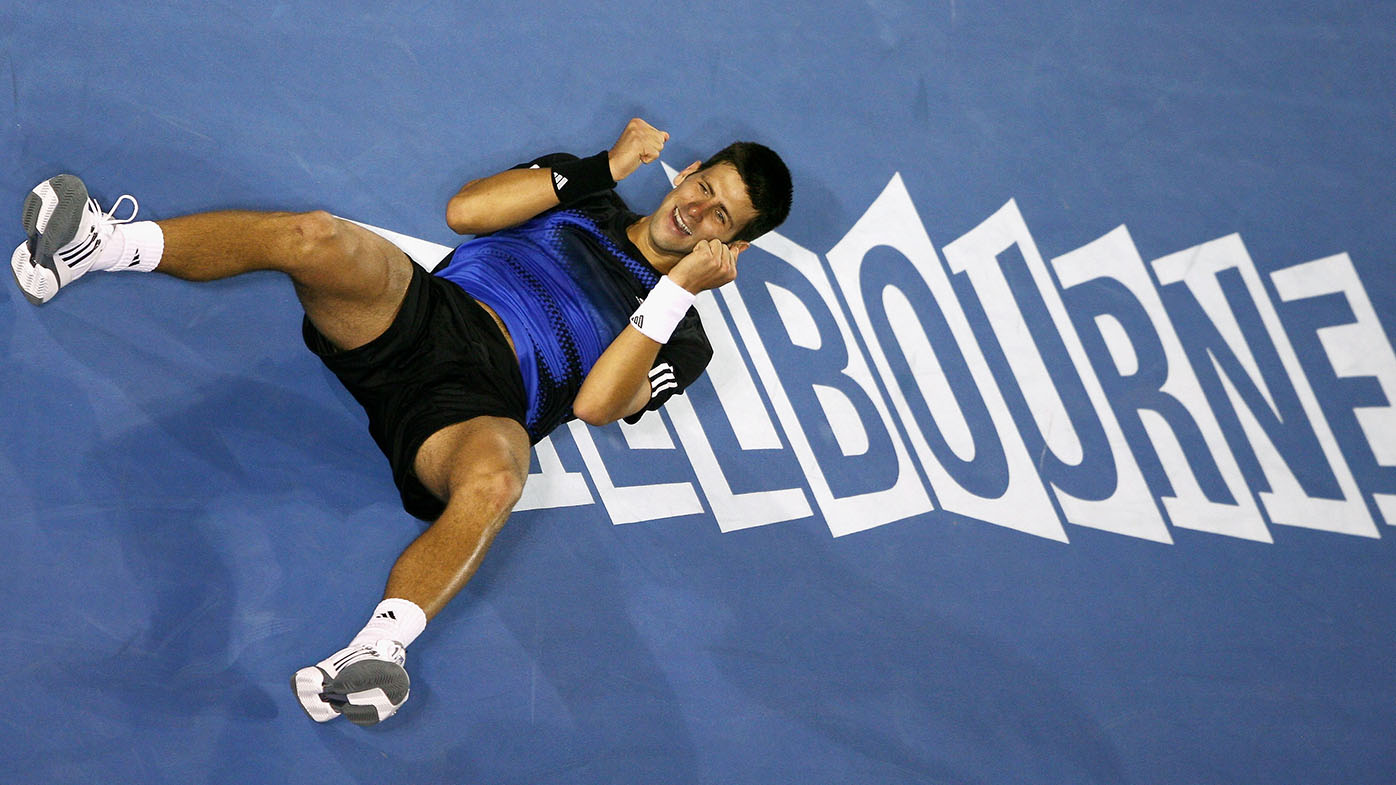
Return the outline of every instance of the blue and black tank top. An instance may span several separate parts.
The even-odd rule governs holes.
[[[572,417],[572,404],[586,376],[605,349],[623,331],[631,314],[661,277],[626,236],[626,228],[639,219],[614,191],[606,191],[563,208],[552,209],[522,224],[462,243],[434,273],[460,285],[470,296],[494,309],[509,331],[518,358],[529,405],[525,422],[534,443]],[[668,343],[662,347],[651,370],[651,399],[645,410],[657,409],[672,395],[680,392],[704,371],[712,352],[695,310],[690,309]],[[555,153],[521,166],[548,166],[575,156]],[[642,412],[626,419],[634,423]]]

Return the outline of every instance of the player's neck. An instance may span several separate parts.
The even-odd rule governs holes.
[[[648,231],[648,224],[651,218],[645,215],[626,229],[627,236],[651,265],[662,274],[666,274],[682,259],[682,255],[666,252],[654,247],[650,239]]]

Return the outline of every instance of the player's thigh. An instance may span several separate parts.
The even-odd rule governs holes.
[[[322,213],[305,215],[302,225],[305,238],[301,252],[303,260],[291,274],[296,291],[309,319],[321,333],[339,348],[350,349],[366,344],[384,331],[396,316],[412,277],[412,262],[402,250],[378,235],[350,222]]]
[[[425,487],[439,498],[449,502],[453,495],[464,494],[493,506],[512,506],[521,491],[528,472],[531,445],[528,434],[518,422],[506,417],[480,416],[443,428],[432,435],[421,445],[414,462],[414,472]]]

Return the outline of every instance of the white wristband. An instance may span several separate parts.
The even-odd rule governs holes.
[[[683,288],[666,275],[660,278],[656,285],[630,318],[630,324],[646,336],[661,344],[667,343],[675,329],[695,300],[696,295]]]

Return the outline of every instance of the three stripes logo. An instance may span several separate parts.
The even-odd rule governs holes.
[[[643,329],[643,324],[644,318],[642,314],[635,314],[630,320],[633,325],[638,329]]]
[[[64,251],[59,251],[57,255],[68,267],[72,267],[84,260],[92,253],[96,251],[99,245],[96,229],[91,229],[87,237],[79,244]]]
[[[655,398],[664,391],[678,386],[672,365],[668,363],[660,363],[652,368],[649,373],[651,388],[651,398]]]
[[[396,617],[393,611],[389,610],[379,614],[374,618],[388,618],[396,621]]]
[[[568,178],[557,172],[553,172],[553,177],[555,189],[556,191],[560,191],[565,187],[568,182]]]

